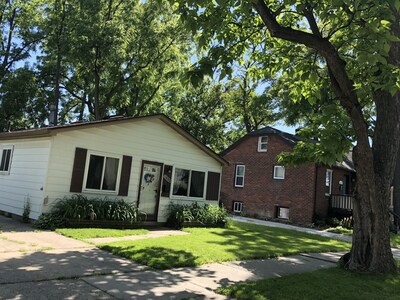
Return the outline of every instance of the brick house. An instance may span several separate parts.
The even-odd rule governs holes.
[[[242,213],[246,215],[262,217],[270,219],[280,219],[305,224],[313,222],[317,218],[323,218],[328,216],[329,208],[333,206],[331,201],[346,201],[354,186],[355,174],[350,157],[346,157],[344,161],[329,167],[314,163],[309,164],[299,167],[286,167],[278,164],[276,158],[280,153],[291,151],[296,143],[300,141],[300,137],[280,131],[271,127],[266,127],[248,134],[222,152],[221,156],[231,164],[224,166],[221,187],[221,202],[229,210],[235,213]]]

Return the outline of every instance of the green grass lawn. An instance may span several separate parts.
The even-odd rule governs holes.
[[[337,233],[350,236],[352,235],[353,231],[352,229],[348,229],[341,226],[336,226],[338,227],[334,227],[326,229],[325,231],[330,232]],[[400,248],[400,234],[393,234],[392,232],[391,237],[391,243],[393,247],[397,247]]]
[[[113,229],[91,228],[76,228],[72,229],[68,228],[64,228],[60,229],[56,229],[56,232],[66,236],[74,238],[80,240],[85,240],[93,238],[114,237],[122,237],[132,235],[140,235],[149,233],[149,231],[144,229],[131,229],[127,230]]]
[[[391,237],[391,242],[392,246],[399,248],[400,248],[400,234],[392,234]]]
[[[281,299],[289,300],[308,299],[316,300],[357,299],[400,299],[400,274],[388,275],[377,275],[353,273],[339,268],[330,268],[307,273],[296,274],[278,278],[274,278],[219,288],[217,292],[236,299],[253,299],[257,300],[266,299],[270,300]]]
[[[325,230],[323,231],[329,232],[341,234],[351,236],[353,232],[353,230],[352,229],[348,229],[341,226],[336,226],[338,227],[332,227]]]
[[[131,259],[136,262],[147,265],[155,269],[166,269],[176,267],[201,265],[207,263],[238,260],[266,258],[296,254],[302,252],[346,251],[350,249],[350,244],[345,242],[325,238],[320,236],[289,230],[235,222],[227,228],[188,228],[184,230],[192,234],[181,236],[173,236],[133,241],[123,241],[104,244],[99,247],[118,255]]]

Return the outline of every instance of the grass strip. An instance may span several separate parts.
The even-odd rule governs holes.
[[[384,275],[356,273],[348,271],[335,267],[336,268],[323,269],[307,273],[296,274],[278,278],[274,278],[224,287],[217,289],[218,293],[237,299],[268,300],[293,300],[305,299],[322,300],[351,299],[355,300],[374,299],[400,299],[400,274]]]
[[[133,241],[122,241],[103,244],[97,247],[156,269],[166,269],[187,266],[196,266],[208,263],[239,260],[259,259],[292,255],[299,253],[338,251],[346,251],[350,249],[349,243],[291,230],[237,222],[233,222],[228,228],[188,228],[184,230],[192,234],[181,236],[171,236],[154,239],[149,239]]]
[[[116,237],[121,237],[133,235],[141,235],[149,233],[149,231],[145,229],[133,229],[125,230],[115,229],[93,228],[76,228],[72,229],[68,228],[64,228],[60,229],[56,229],[56,232],[68,237],[74,238],[80,240],[85,240],[93,238]]]

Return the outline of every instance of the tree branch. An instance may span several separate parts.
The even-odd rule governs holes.
[[[264,0],[253,0],[253,5],[267,27],[271,36],[303,45],[316,50],[325,58],[328,68],[331,74],[331,79],[335,92],[337,92],[342,106],[346,111],[352,120],[355,132],[358,138],[358,142],[362,144],[363,149],[370,149],[368,138],[368,127],[363,115],[359,101],[354,89],[353,83],[348,76],[345,67],[345,61],[341,59],[337,50],[328,40],[317,35],[294,29],[282,26],[278,23],[273,12],[266,4]]]

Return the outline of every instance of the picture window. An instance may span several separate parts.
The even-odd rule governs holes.
[[[85,186],[87,190],[91,190],[108,191],[113,192],[117,191],[117,187],[119,180],[119,174],[121,159],[120,157],[107,156],[105,155],[91,153],[88,157],[87,169],[86,176],[86,184]]]
[[[178,196],[186,196],[198,198],[204,198],[205,172],[176,168],[174,174],[173,195]]]

